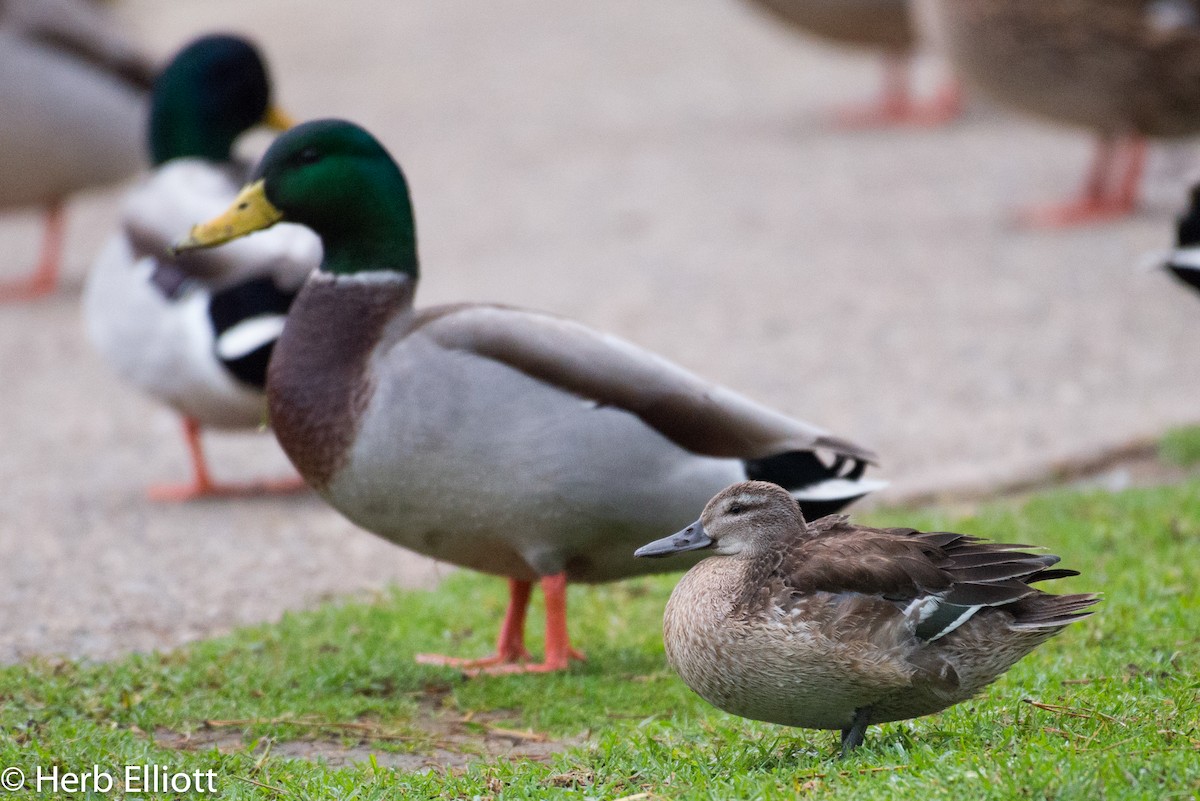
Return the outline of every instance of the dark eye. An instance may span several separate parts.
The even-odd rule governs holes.
[[[295,163],[299,165],[309,165],[317,162],[322,158],[322,154],[315,148],[311,147],[306,147],[297,153],[294,159]]]
[[[731,505],[728,509],[728,513],[734,515],[743,513],[744,508],[740,503],[736,503]]]

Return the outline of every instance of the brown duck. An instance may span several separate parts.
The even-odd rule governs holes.
[[[673,590],[664,615],[664,638],[669,662],[687,685],[716,707],[743,717],[798,727],[841,730],[843,755],[862,743],[867,725],[932,714],[971,697],[1067,624],[1086,616],[1097,598],[1089,594],[1054,596],[1030,586],[1035,582],[1077,575],[1075,571],[1051,568],[1059,557],[1021,552],[1025,546],[994,543],[961,534],[858,526],[837,515],[806,523],[794,499],[772,483],[752,481],[731,485],[711,499],[699,520],[679,533],[639,548],[637,556],[661,556],[706,548],[713,555],[693,567]]]
[[[1079,198],[1064,204],[1033,210],[1026,220],[1037,225],[1061,226],[1111,219],[1129,214],[1136,208],[1147,137],[1184,137],[1200,132],[1200,3],[1195,0],[914,0],[918,18],[964,79],[1008,105],[1053,121],[1088,129],[1098,137],[1095,155]]]

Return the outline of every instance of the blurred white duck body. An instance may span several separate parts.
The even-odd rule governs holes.
[[[191,485],[151,488],[153,497],[176,500],[299,488],[298,482],[243,485],[217,484],[209,475],[200,439],[201,428],[252,429],[265,423],[266,368],[293,297],[321,258],[321,242],[310,230],[293,225],[201,254],[173,254],[170,245],[196,219],[219,212],[233,200],[249,168],[234,156],[235,144],[244,133],[259,125],[281,129],[291,123],[271,103],[271,86],[265,63],[253,43],[238,36],[212,34],[195,39],[180,49],[155,81],[145,145],[154,170],[127,195],[119,227],[90,270],[84,294],[84,314],[89,337],[119,376],[143,392],[181,412],[195,479]]]
[[[218,334],[211,312],[214,293],[256,276],[270,277],[281,290],[294,293],[320,258],[320,239],[301,226],[283,225],[203,254],[203,259],[178,257],[176,265],[160,257],[169,245],[195,219],[213,215],[225,209],[236,195],[245,174],[242,168],[189,158],[166,163],[134,189],[125,200],[122,229],[110,239],[90,270],[83,297],[86,326],[90,341],[122,379],[208,428],[249,429],[265,422],[265,398],[261,383],[238,380],[225,364],[272,343],[284,326],[285,313],[265,311]]]

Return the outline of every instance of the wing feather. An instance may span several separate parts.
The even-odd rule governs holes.
[[[826,449],[841,456],[874,462],[873,452],[812,426],[771,410],[725,388],[707,382],[671,362],[620,339],[558,317],[499,306],[464,306],[430,310],[418,323],[443,346],[494,360],[537,379],[600,405],[620,408],[639,417],[643,422],[678,445],[696,454],[725,458],[756,459],[796,450]]]

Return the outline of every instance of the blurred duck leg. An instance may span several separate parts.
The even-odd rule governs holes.
[[[289,478],[236,484],[218,483],[211,476],[204,453],[201,438],[201,427],[198,421],[189,417],[183,417],[184,438],[187,444],[192,465],[193,477],[191,482],[182,484],[162,484],[150,486],[148,496],[153,500],[167,502],[182,502],[206,498],[252,497],[267,494],[284,494],[305,491],[308,485],[298,476]]]
[[[907,55],[889,53],[884,56],[882,93],[876,101],[863,105],[843,107],[836,112],[835,124],[841,129],[852,130],[906,126],[919,127],[936,127],[953,121],[961,115],[963,103],[961,87],[957,81],[949,79],[930,101],[922,102],[915,98],[912,91],[911,60]]]
[[[1110,221],[1130,215],[1136,209],[1146,157],[1146,139],[1140,136],[1130,135],[1119,137],[1102,137],[1098,139],[1082,190],[1077,198],[1058,204],[1035,207],[1020,213],[1020,222],[1034,228],[1062,228]]]
[[[60,266],[65,226],[64,202],[55,199],[46,209],[42,248],[36,267],[28,277],[15,281],[0,283],[0,302],[18,302],[38,299],[52,293],[57,286]]]

